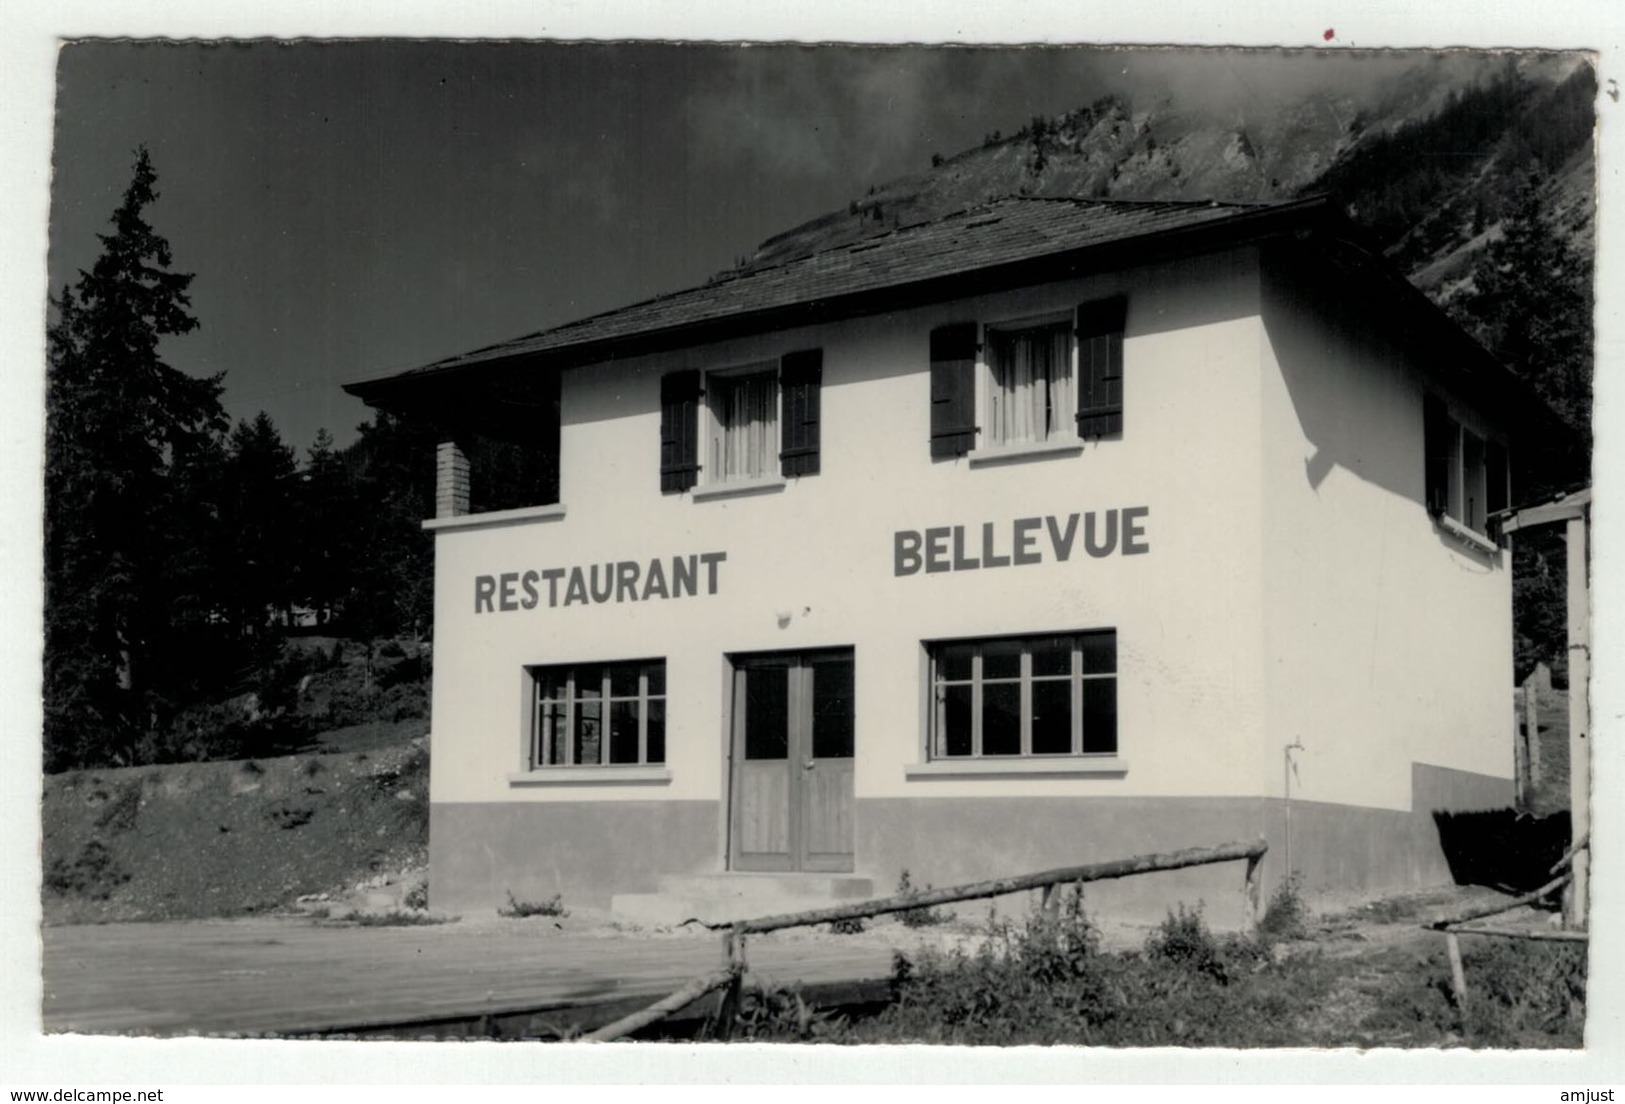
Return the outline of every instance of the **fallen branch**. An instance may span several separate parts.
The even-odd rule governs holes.
[[[711,992],[727,985],[734,980],[734,970],[730,968],[716,971],[695,979],[669,996],[642,1010],[626,1016],[585,1035],[582,1041],[603,1042],[619,1039],[670,1014],[679,1010]]]
[[[1502,914],[1541,900],[1570,881],[1571,875],[1565,874],[1533,891],[1511,900],[1488,906],[1476,906],[1454,916],[1436,919],[1422,926],[1427,929],[1441,930],[1473,920]]]
[[[1574,857],[1578,852],[1589,848],[1589,834],[1585,833],[1577,841],[1573,842],[1558,861],[1549,870],[1549,874],[1556,874],[1570,867]]]

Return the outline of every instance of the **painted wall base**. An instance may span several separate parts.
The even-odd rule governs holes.
[[[1031,797],[858,799],[854,811],[858,872],[874,879],[876,893],[887,894],[905,869],[914,884],[940,886],[1056,867],[1263,837],[1271,844],[1263,867],[1265,897],[1292,870],[1298,871],[1307,895],[1361,896],[1450,882],[1450,873],[1432,814],[1509,807],[1513,781],[1418,764],[1413,767],[1413,811],[1398,811],[1296,800],[1288,806],[1279,798],[1103,798]],[[533,900],[561,894],[567,904],[605,908],[614,893],[651,893],[662,875],[705,873],[722,869],[721,806],[717,801],[436,804],[431,807],[431,904],[456,912],[492,910],[514,897]],[[1094,883],[1085,890],[1089,911],[1116,919],[1156,921],[1176,904],[1201,905],[1212,926],[1239,927],[1244,915],[1242,862]],[[981,915],[986,905],[966,904],[966,915]]]
[[[720,870],[719,802],[711,801],[432,803],[430,813],[430,906],[461,913],[491,912],[506,904],[509,891],[519,900],[545,900],[560,893],[566,906],[607,907],[612,893],[652,891],[660,875]]]

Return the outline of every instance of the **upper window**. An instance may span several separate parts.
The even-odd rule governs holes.
[[[541,667],[528,670],[534,690],[529,766],[533,769],[568,766],[663,764],[665,749],[665,662],[658,660]]]
[[[1123,430],[1123,338],[1127,304],[1121,297],[1083,304],[1069,315],[1012,322],[958,323],[936,329],[931,334],[931,449],[933,458],[964,456],[978,448],[996,449],[1117,435]]]
[[[990,377],[988,408],[989,444],[996,446],[1044,442],[1061,437],[1076,438],[1076,415],[1073,396],[1072,336],[1067,322],[1013,328],[987,327],[984,345]]]
[[[1427,508],[1435,517],[1446,518],[1475,533],[1486,536],[1492,535],[1489,518],[1509,505],[1509,474],[1506,447],[1472,430],[1453,417],[1443,400],[1430,394],[1424,400],[1424,425],[1426,464],[1425,479]]]
[[[1116,633],[1108,631],[948,642],[930,645],[930,755],[931,759],[1113,755],[1117,752]]]
[[[820,464],[822,350],[814,349],[788,353],[777,361],[703,373],[695,369],[668,373],[661,380],[661,488],[664,493],[683,492],[701,483],[714,486],[817,474]]]
[[[761,479],[777,474],[779,446],[779,390],[777,364],[708,375],[706,383],[710,426],[704,480],[709,483]]]

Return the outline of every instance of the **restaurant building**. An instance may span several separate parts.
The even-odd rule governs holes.
[[[786,902],[890,890],[905,869],[915,885],[949,883],[1264,835],[1266,886],[1295,869],[1311,891],[1382,891],[1449,880],[1432,814],[1510,804],[1514,743],[1510,554],[1485,519],[1507,505],[1514,426],[1538,401],[1394,271],[1322,200],[1263,206],[1017,198],[882,234],[348,388],[375,407],[431,422],[440,431],[436,517],[430,881],[434,905],[464,911],[553,896],[650,917],[692,913],[764,884]],[[1090,888],[1091,907],[1144,912],[1203,899],[1216,923],[1240,905],[1240,868],[1211,866]],[[482,442],[496,439],[528,457],[527,502],[476,514]]]

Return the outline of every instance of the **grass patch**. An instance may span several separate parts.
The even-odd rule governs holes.
[[[545,901],[522,901],[515,898],[510,889],[507,893],[508,902],[507,906],[498,908],[498,915],[507,918],[525,918],[539,916],[562,918],[569,916],[569,911],[563,904],[561,895],[557,894]]]
[[[875,1017],[850,1023],[832,1019],[812,1021],[784,997],[768,1006],[747,1026],[752,1038],[876,1043],[907,1042],[961,1045],[1195,1045],[1268,1046],[1300,1041],[1294,1025],[1313,1008],[1336,976],[1317,956],[1291,956],[1278,962],[1263,944],[1238,936],[1214,936],[1198,910],[1179,908],[1149,937],[1142,952],[1104,953],[1098,931],[1084,912],[1081,893],[1067,892],[1054,915],[1036,911],[1019,924],[992,915],[977,948],[894,956],[891,1002]]]
[[[363,927],[428,926],[448,923],[457,918],[432,916],[424,912],[397,909],[386,912],[378,913],[368,913],[357,910],[353,910],[337,918],[341,922],[350,923]]]
[[[1335,955],[1315,946],[1283,946],[1289,923],[1258,935],[1216,934],[1209,929],[1200,908],[1176,907],[1136,951],[1107,953],[1074,888],[1053,915],[1037,910],[1019,923],[991,915],[975,947],[894,955],[890,1000],[876,1012],[847,1019],[810,1010],[795,992],[770,991],[746,1000],[737,1035],[758,1041],[980,1045],[1205,1046],[1209,1047],[1358,1046],[1582,1047],[1587,963],[1584,946],[1489,939],[1463,940],[1469,997],[1465,1016],[1453,1006],[1443,942],[1428,939]]]

